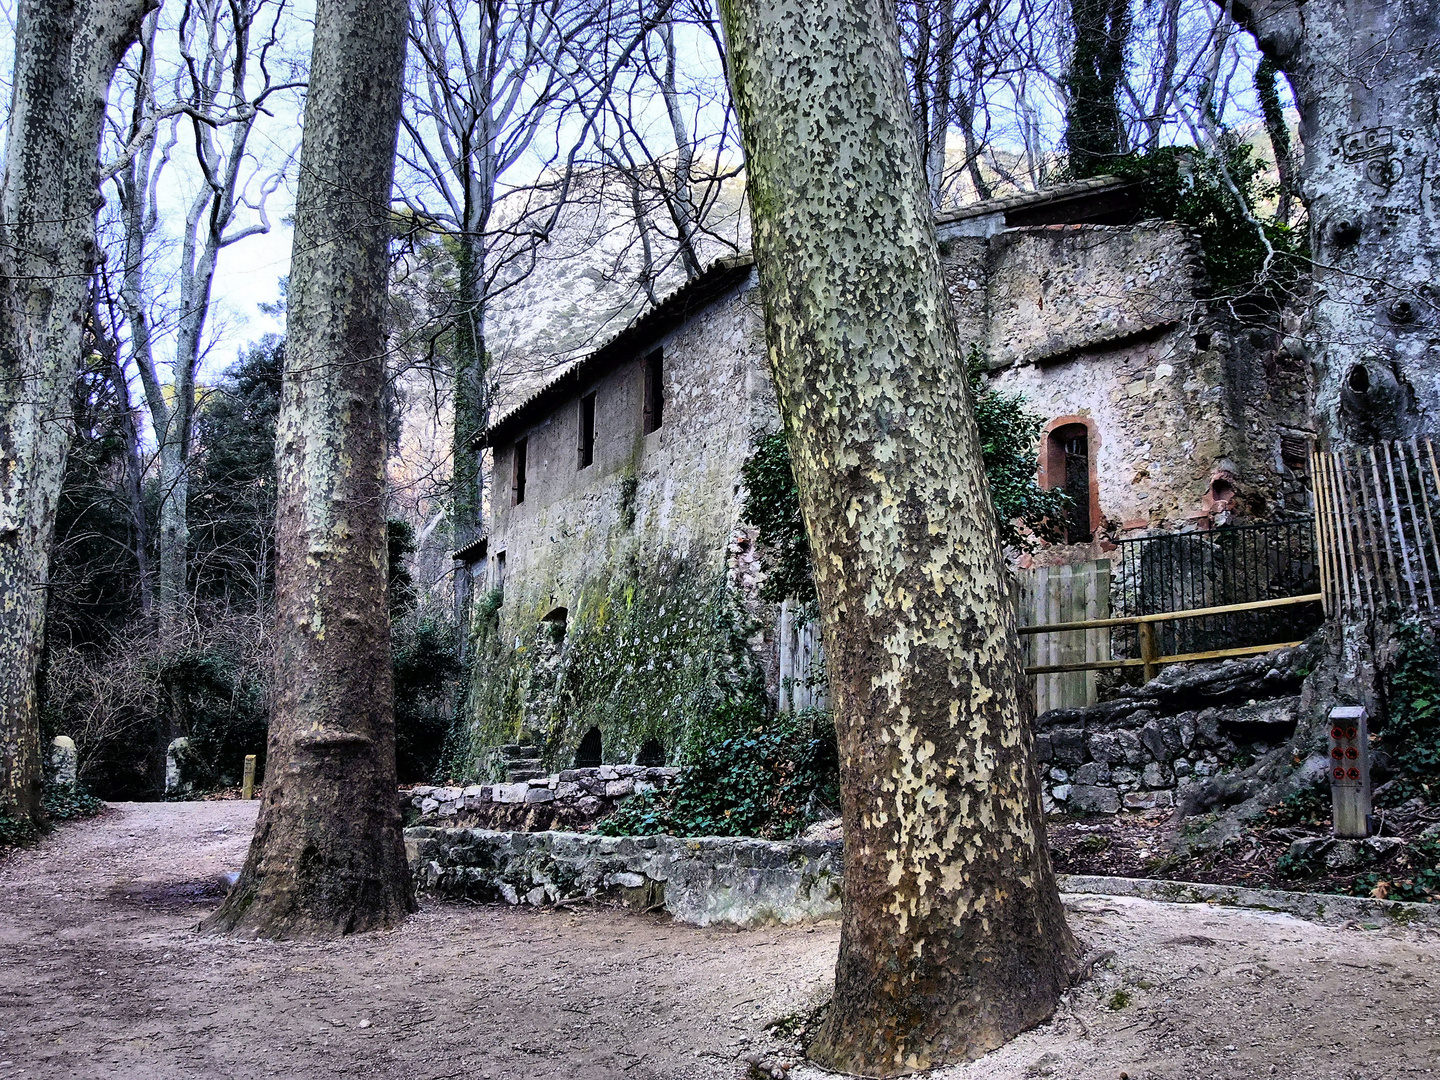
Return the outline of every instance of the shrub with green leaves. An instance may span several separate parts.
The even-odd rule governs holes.
[[[606,835],[753,836],[775,839],[793,838],[811,821],[838,814],[839,792],[838,759],[833,722],[826,713],[811,713],[781,718],[768,727],[762,726],[707,747],[669,790],[648,792],[627,800],[616,813],[600,822],[596,830]]]
[[[1394,804],[1419,795],[1428,800],[1440,792],[1440,653],[1433,628],[1416,620],[1405,620],[1395,632],[1395,660],[1386,678],[1386,717],[1376,725],[1381,744],[1391,759],[1398,775],[1387,792],[1385,801]]]

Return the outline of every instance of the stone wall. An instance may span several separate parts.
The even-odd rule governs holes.
[[[1168,808],[1185,802],[1186,791],[1227,770],[1239,770],[1288,742],[1302,719],[1300,687],[1310,654],[1304,646],[1256,657],[1210,665],[1177,665],[1142,687],[1128,690],[1114,700],[1086,708],[1051,710],[1036,719],[1036,746],[1046,812],[1110,813]]]
[[[557,827],[574,828],[588,825],[611,812],[621,800],[636,794],[668,788],[680,773],[680,768],[620,765],[567,770],[527,781],[456,786],[417,786],[401,791],[402,807],[409,807],[418,825],[464,826],[536,831]]]
[[[586,898],[615,898],[645,910],[662,908],[678,921],[701,926],[716,924],[743,926],[796,923],[839,916],[843,861],[839,842],[776,842],[744,838],[609,837],[563,832],[515,833],[471,829],[415,827],[405,832],[413,879],[422,893],[539,906]]]
[[[704,739],[696,730],[715,715],[763,704],[775,614],[759,602],[752,533],[740,521],[740,470],[759,434],[776,429],[781,420],[765,367],[763,327],[753,278],[703,307],[679,326],[577,388],[575,395],[520,433],[528,445],[525,502],[511,506],[514,442],[495,449],[489,584],[502,585],[480,627],[471,705],[475,715],[473,776],[497,776],[487,751],[527,733],[539,744],[548,769],[572,765],[579,745],[592,728],[600,731],[603,762],[632,762],[652,743],[672,763]],[[642,434],[644,359],[658,347],[663,352],[664,414],[659,429]],[[584,469],[576,467],[580,398],[595,393],[595,462]]]

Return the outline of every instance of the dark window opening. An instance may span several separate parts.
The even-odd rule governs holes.
[[[664,402],[663,379],[663,356],[660,350],[647,357],[644,363],[644,410],[643,433],[648,434],[660,428],[663,422]]]
[[[503,603],[506,563],[506,553],[502,551],[496,554],[494,568],[493,589],[498,593]]]
[[[665,752],[663,744],[657,739],[651,738],[642,745],[636,759],[636,765],[651,767],[658,767],[665,765]]]
[[[1047,460],[1047,486],[1061,489],[1070,499],[1066,509],[1064,527],[1066,543],[1089,543],[1093,537],[1090,456],[1088,431],[1085,424],[1065,424],[1050,433]]]
[[[593,464],[594,456],[595,424],[595,410],[596,394],[592,393],[581,399],[580,407],[578,457],[578,469],[582,470]]]
[[[1282,464],[1291,471],[1298,474],[1308,474],[1309,458],[1309,443],[1305,437],[1298,435],[1282,435],[1280,445]]]
[[[512,505],[520,505],[525,501],[528,439],[519,439],[514,445],[512,484]]]
[[[602,736],[598,727],[591,727],[583,737],[577,749],[574,760],[574,768],[596,768],[602,764]]]
[[[541,621],[542,629],[548,636],[549,641],[556,646],[562,644],[566,636],[568,619],[568,610],[563,607],[556,607],[545,615]]]

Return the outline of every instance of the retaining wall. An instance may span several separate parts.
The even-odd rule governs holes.
[[[406,844],[413,877],[421,893],[540,906],[580,898],[612,897],[644,909],[663,909],[678,921],[696,925],[726,924],[740,926],[796,923],[839,916],[843,857],[840,842],[818,841],[777,842],[746,838],[611,837],[567,832],[498,832],[480,829],[417,827],[405,830]]]

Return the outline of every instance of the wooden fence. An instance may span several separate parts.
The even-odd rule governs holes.
[[[1413,437],[1364,447],[1312,452],[1317,543],[1321,556],[1321,584],[1327,615],[1376,613],[1391,608],[1435,611],[1440,593],[1440,542],[1435,523],[1440,516],[1440,469],[1431,437]]]
[[[1111,630],[1105,626],[1090,628],[1046,633],[1021,631],[1023,658],[1028,673],[1036,673],[1035,692],[1038,711],[1087,706],[1098,701],[1097,673],[1094,668],[1078,668],[1074,665],[1111,658]],[[1098,560],[1082,563],[1017,571],[1017,623],[1023,627],[1106,619],[1110,614],[1111,560]],[[1031,671],[1043,667],[1044,673]]]

